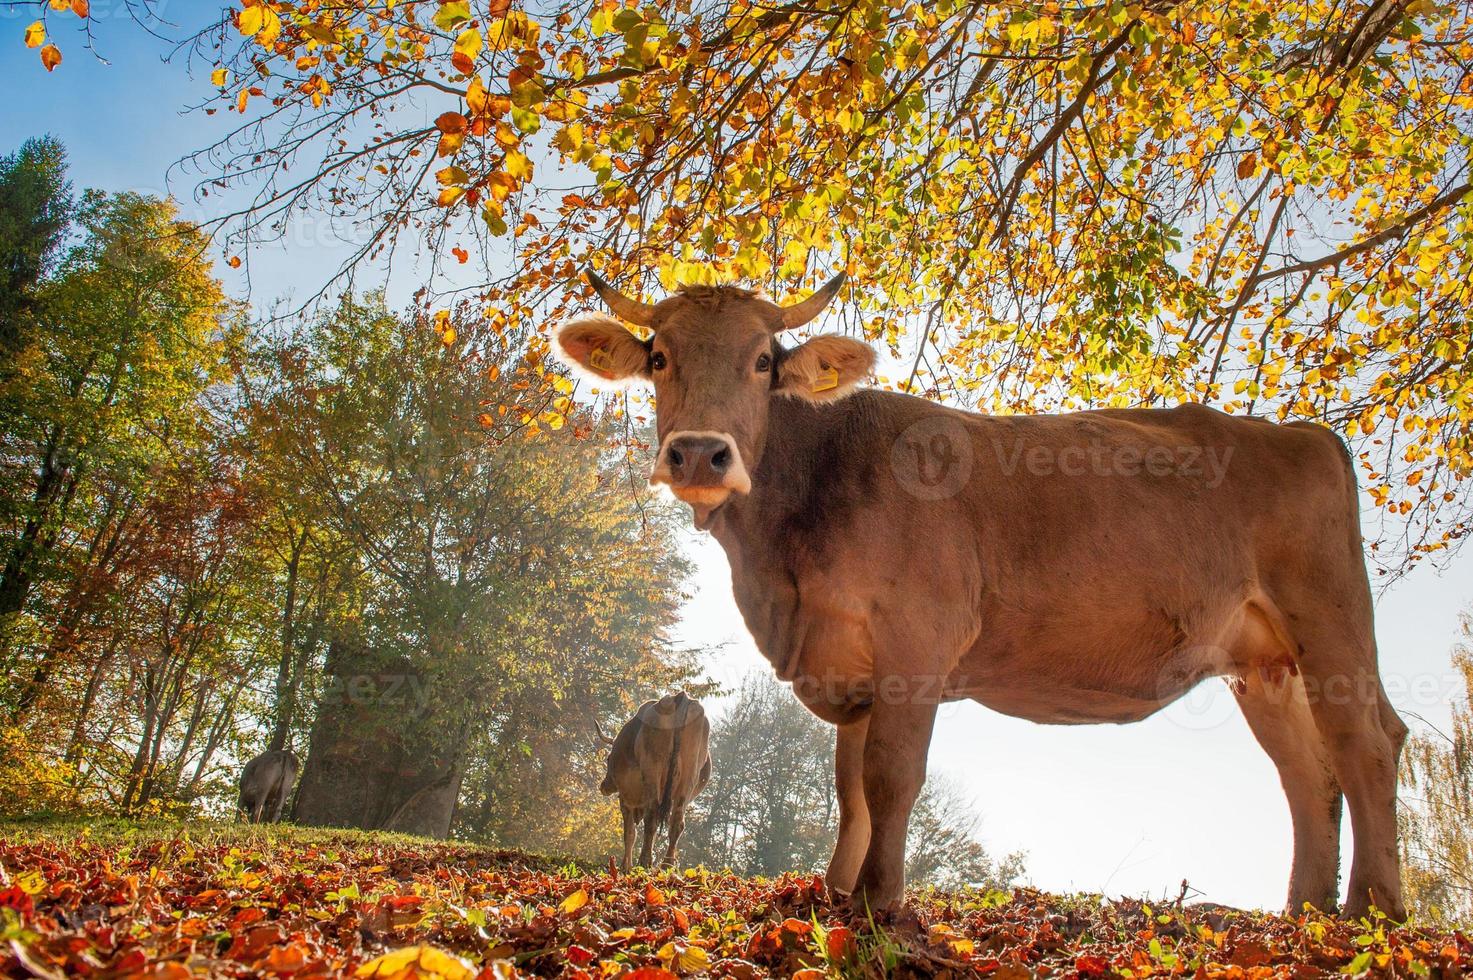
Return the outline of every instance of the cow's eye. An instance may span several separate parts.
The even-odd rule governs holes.
[[[772,361],[770,354],[764,352],[757,358],[755,370],[760,373],[766,373],[770,370]]]
[[[652,370],[659,371],[665,369],[667,362],[665,355],[660,352],[656,352],[651,355],[650,362]]]

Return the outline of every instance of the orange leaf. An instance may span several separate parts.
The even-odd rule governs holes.
[[[451,55],[451,62],[456,71],[464,75],[471,75],[474,71],[474,62],[469,56],[462,52],[457,51]]]
[[[469,257],[468,251],[457,246],[452,248],[451,251],[460,264],[466,264]]]
[[[437,117],[435,124],[437,129],[441,132],[448,135],[456,135],[463,134],[468,126],[468,119],[459,112],[448,111]]]
[[[62,61],[62,55],[59,49],[53,44],[47,44],[41,50],[40,54],[41,60],[48,72],[53,71]]]
[[[71,0],[71,8],[78,17],[87,18],[90,11],[89,0]]]
[[[487,9],[487,18],[494,20],[504,18],[510,10],[511,6],[510,0],[492,0]]]

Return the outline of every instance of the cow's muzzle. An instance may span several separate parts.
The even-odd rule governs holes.
[[[669,485],[675,495],[684,502],[708,508],[719,506],[733,493],[750,493],[751,482],[739,450],[729,433],[682,431],[673,433],[665,440],[650,478],[651,483],[664,483]]]

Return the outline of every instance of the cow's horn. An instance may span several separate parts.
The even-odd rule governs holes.
[[[624,320],[635,325],[649,327],[653,318],[654,306],[628,297],[614,288],[595,272],[590,269],[586,271],[587,279],[599,296],[614,313]]]
[[[843,285],[846,275],[841,271],[810,297],[796,304],[782,309],[782,329],[791,329],[800,327],[817,317],[825,308]]]

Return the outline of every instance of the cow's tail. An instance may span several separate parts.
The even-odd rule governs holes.
[[[675,729],[673,734],[671,753],[664,782],[656,810],[656,823],[662,825],[667,823],[673,805],[674,787],[680,756],[681,739],[689,713],[689,698],[682,692],[678,697],[679,701],[675,714]]]

